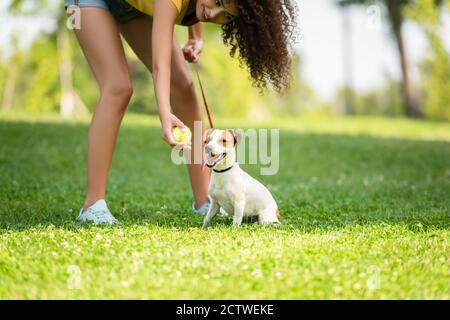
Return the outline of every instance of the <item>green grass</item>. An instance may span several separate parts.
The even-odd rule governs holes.
[[[0,122],[0,299],[76,299],[80,298],[191,299],[450,299],[449,231],[450,221],[450,125],[415,121],[359,118],[325,119],[274,120],[270,123],[247,123],[246,126],[280,127],[280,172],[274,176],[259,176],[259,166],[246,165],[242,167],[268,186],[277,200],[283,217],[283,226],[277,228],[246,224],[239,229],[231,228],[231,218],[218,217],[208,231],[200,229],[202,218],[190,213],[191,196],[186,169],[171,163],[169,149],[161,142],[157,119],[129,114],[121,130],[108,184],[108,204],[123,225],[112,227],[96,227],[74,223],[85,192],[86,143],[88,124],[87,120],[63,121],[52,116],[36,119],[15,115],[1,116]],[[239,127],[245,123],[223,120],[219,126]]]

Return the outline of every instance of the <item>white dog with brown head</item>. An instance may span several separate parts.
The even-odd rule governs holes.
[[[209,129],[206,133],[204,152],[205,163],[212,171],[208,192],[211,199],[211,204],[208,212],[204,220],[203,227],[207,227],[210,223],[212,219],[219,211],[221,207],[228,213],[233,213],[233,224],[239,227],[244,217],[257,217],[259,224],[279,223],[280,215],[277,205],[271,193],[265,186],[241,169],[236,160],[236,146],[242,138],[241,134],[232,130]]]

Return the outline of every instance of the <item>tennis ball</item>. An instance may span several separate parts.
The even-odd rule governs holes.
[[[191,142],[192,135],[190,129],[187,127],[175,127],[172,131],[174,139],[178,142],[182,142],[186,143]]]

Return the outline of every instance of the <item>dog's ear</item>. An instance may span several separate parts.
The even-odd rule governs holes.
[[[228,131],[230,132],[234,139],[234,145],[236,146],[242,139],[242,133],[240,131],[229,129]]]

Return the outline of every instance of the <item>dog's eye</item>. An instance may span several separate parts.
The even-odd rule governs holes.
[[[222,140],[223,143],[227,143],[227,140],[225,139]]]

